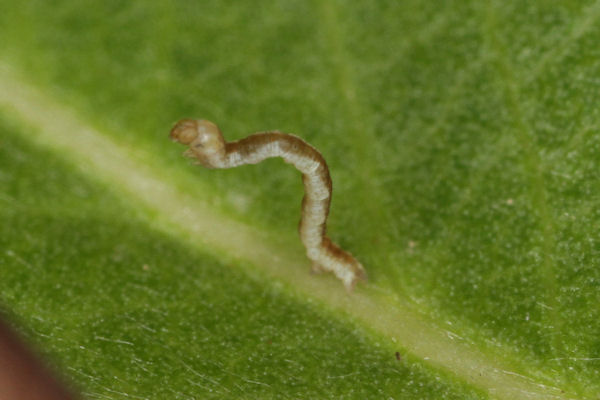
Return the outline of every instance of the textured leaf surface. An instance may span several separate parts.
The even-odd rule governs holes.
[[[55,157],[22,142],[8,126],[2,124],[1,166],[3,187],[1,219],[2,302],[18,317],[27,323],[29,337],[58,360],[63,369],[89,398],[361,398],[389,397],[400,398],[480,398],[475,392],[417,363],[397,360],[392,349],[375,344],[364,332],[286,294],[280,287],[260,282],[204,253],[191,249],[138,221],[132,211],[102,186],[74,172]]]
[[[531,383],[558,387],[571,398],[594,398],[600,390],[600,270],[598,235],[598,100],[600,3],[540,1],[530,5],[519,2],[377,2],[351,6],[341,2],[275,2],[262,6],[215,2],[162,4],[150,2],[126,5],[110,1],[90,7],[79,3],[31,1],[17,7],[4,3],[0,21],[2,59],[49,96],[69,106],[102,132],[129,148],[132,159],[166,168],[163,179],[222,214],[293,244],[301,190],[296,172],[277,161],[229,171],[208,171],[187,167],[164,137],[172,122],[184,116],[210,118],[219,124],[229,140],[255,131],[275,128],[300,134],[323,151],[332,170],[334,195],[330,232],[333,238],[359,256],[370,273],[370,289],[377,288],[462,338],[462,342],[531,379]],[[474,382],[454,364],[442,362],[441,367],[457,375],[455,379]],[[220,251],[212,256],[240,265],[237,255]],[[283,253],[302,256],[294,244],[277,246]],[[36,184],[23,192],[35,196]],[[395,300],[378,300],[392,308]],[[57,213],[54,221],[70,220]],[[113,291],[129,278],[122,277]],[[50,230],[39,237],[54,237]]]

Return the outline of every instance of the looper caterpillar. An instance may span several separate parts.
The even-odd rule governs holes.
[[[297,136],[276,131],[256,133],[237,141],[225,142],[221,132],[214,123],[204,120],[183,119],[175,124],[170,133],[171,140],[190,146],[184,155],[198,159],[200,164],[208,168],[229,168],[247,164],[255,164],[272,157],[281,157],[285,162],[293,165],[301,172],[305,193],[302,202],[302,215],[298,230],[308,257],[313,262],[312,266],[313,272],[331,272],[340,279],[348,290],[352,290],[359,280],[366,280],[366,274],[363,267],[359,261],[331,241],[326,235],[326,222],[329,212],[332,190],[332,183],[327,165],[321,154],[312,146]]]

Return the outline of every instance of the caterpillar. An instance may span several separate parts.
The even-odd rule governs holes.
[[[359,280],[366,280],[366,273],[360,262],[329,239],[326,235],[326,221],[329,213],[332,191],[332,183],[327,164],[319,151],[302,139],[294,135],[273,131],[256,133],[240,140],[226,142],[216,124],[206,120],[183,119],[176,123],[170,132],[170,139],[190,147],[183,155],[197,159],[202,166],[213,169],[220,168],[230,168],[246,164],[255,164],[272,157],[281,157],[285,162],[293,165],[301,172],[305,194],[302,200],[301,218],[298,229],[301,240],[306,250],[307,257],[312,261],[312,271],[317,273],[330,272],[342,281],[347,290],[351,291]]]

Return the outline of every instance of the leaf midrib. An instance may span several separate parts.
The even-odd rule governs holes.
[[[145,165],[129,156],[131,149],[92,128],[69,110],[31,85],[8,66],[0,64],[0,106],[9,109],[31,129],[26,131],[26,138],[51,149],[81,168],[93,179],[99,179],[133,204],[153,213],[154,220],[148,217],[148,221],[192,246],[201,246],[251,272],[255,269],[269,278],[284,283],[291,292],[316,301],[343,318],[349,317],[355,322],[385,339],[385,345],[391,349],[403,347],[416,362],[426,362],[451,374],[498,399],[528,398],[535,399],[569,399],[559,389],[514,372],[515,360],[499,360],[495,356],[486,354],[448,330],[429,321],[409,304],[371,283],[348,296],[336,280],[308,275],[308,264],[299,249],[278,245],[271,235],[240,223],[181,191],[167,179],[158,160],[156,165]]]

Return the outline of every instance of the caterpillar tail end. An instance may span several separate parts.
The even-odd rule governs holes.
[[[340,280],[341,280],[347,292],[352,293],[356,285],[360,282],[367,282],[367,275],[363,265],[346,252],[347,258],[342,262],[338,261],[338,262],[328,265],[313,261],[311,273],[316,274],[321,274],[327,272],[331,272]]]
[[[360,282],[367,282],[367,276],[366,272],[361,264],[357,260],[353,260],[352,267],[348,272],[344,272],[341,276],[335,273],[338,278],[343,282],[345,288],[348,293],[352,293],[356,285]]]

